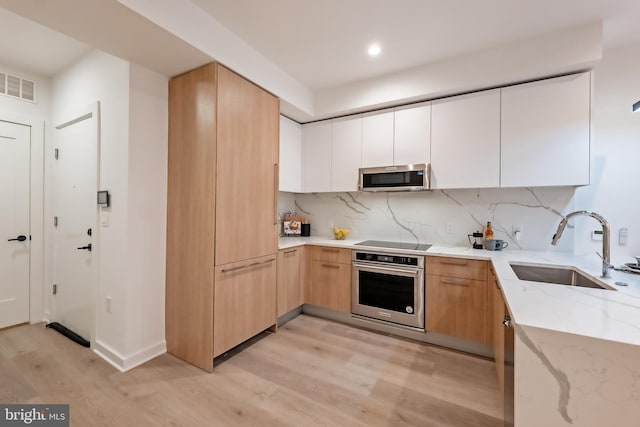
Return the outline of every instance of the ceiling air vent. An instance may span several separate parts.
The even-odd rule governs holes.
[[[36,103],[36,85],[34,82],[4,73],[0,73],[0,94],[1,94],[21,99],[26,101]]]

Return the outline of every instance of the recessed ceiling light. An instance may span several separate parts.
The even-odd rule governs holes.
[[[376,56],[380,54],[381,50],[381,49],[380,45],[376,44],[373,44],[369,46],[368,50],[368,54],[371,56]]]

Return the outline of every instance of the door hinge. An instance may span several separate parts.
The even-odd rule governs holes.
[[[52,287],[52,291],[53,295],[56,295],[57,293],[57,284],[53,284]]]
[[[57,161],[59,158],[59,150],[60,149],[56,148],[54,150],[54,157]]]
[[[56,216],[54,216],[53,223],[54,227],[57,227],[58,225],[58,217]]]

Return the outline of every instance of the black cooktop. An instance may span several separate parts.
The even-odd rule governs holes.
[[[372,240],[368,240],[354,244],[357,245],[375,247],[395,249],[427,251],[432,245],[423,243],[416,243],[394,242]]]

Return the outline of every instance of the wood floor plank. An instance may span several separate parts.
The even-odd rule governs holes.
[[[492,427],[500,425],[500,398],[492,361],[445,349],[349,326],[303,314],[280,328],[277,333],[265,333],[242,348],[216,361],[216,368],[211,375],[166,353],[126,373],[120,373],[93,353],[41,325],[27,325],[0,331],[0,400],[4,403],[70,403],[72,426],[138,426],[147,425],[170,426],[391,426]]]

